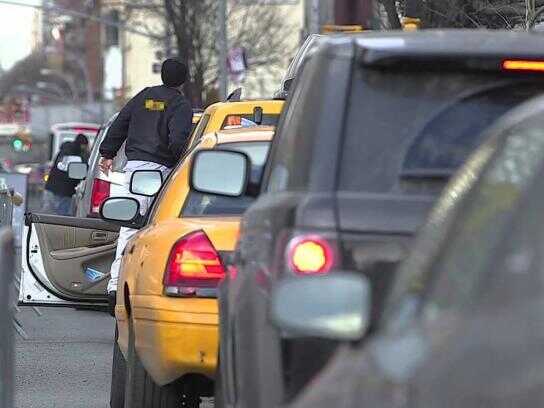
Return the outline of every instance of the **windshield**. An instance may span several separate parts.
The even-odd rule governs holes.
[[[520,103],[544,91],[543,82],[524,81],[492,74],[385,71],[359,70],[353,81],[353,97],[362,103],[352,105],[348,118],[347,133],[342,165],[341,190],[367,192],[425,194],[437,194],[447,182],[448,178],[466,159],[471,152],[482,143],[486,135],[484,131],[499,117]]]

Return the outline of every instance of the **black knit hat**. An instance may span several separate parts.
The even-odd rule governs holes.
[[[182,85],[186,80],[187,74],[187,66],[182,62],[176,59],[168,59],[163,62],[161,72],[161,77],[164,84],[169,87],[178,87]]]
[[[77,135],[75,139],[75,143],[79,145],[88,145],[89,143],[88,139],[85,135],[80,133],[80,134]]]

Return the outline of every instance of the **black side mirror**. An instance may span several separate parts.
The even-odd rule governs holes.
[[[284,94],[288,94],[292,84],[294,80],[294,78],[288,78],[290,79],[286,79],[283,83],[283,87],[282,91],[286,93]]]
[[[132,173],[130,184],[130,192],[134,194],[146,196],[151,197],[157,194],[160,189],[162,185],[162,173],[158,170],[137,170]]]
[[[103,202],[100,208],[100,214],[101,218],[107,221],[120,226],[135,229],[139,229],[143,227],[146,219],[140,213],[140,203],[135,198],[129,197],[110,197]]]
[[[237,197],[245,195],[249,183],[250,169],[251,169],[250,160],[246,154],[241,152],[225,150],[202,150],[196,153],[190,167],[190,185],[191,189],[200,193],[231,197]]]

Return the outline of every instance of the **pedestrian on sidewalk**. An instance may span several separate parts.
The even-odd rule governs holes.
[[[75,193],[75,189],[80,180],[71,179],[68,175],[68,165],[72,162],[83,162],[80,145],[73,142],[64,142],[61,146],[50,170],[43,194],[43,208],[44,212],[57,215],[68,216],[73,215],[72,206],[72,197]]]
[[[125,153],[128,161],[124,169],[125,174],[124,195],[139,200],[141,214],[145,215],[151,204],[152,198],[133,194],[128,191],[132,174],[135,170],[160,170],[164,178],[183,155],[188,145],[192,124],[192,109],[189,101],[185,98],[180,89],[186,80],[188,70],[185,64],[175,59],[167,59],[162,65],[161,74],[163,85],[145,88],[125,105],[111,126],[99,149],[101,155],[100,168],[107,174],[112,168],[113,160],[121,146],[126,140]],[[124,249],[127,243],[137,230],[123,227],[120,230],[115,258],[110,271],[110,279],[107,290],[110,308],[110,313],[114,314],[115,303],[120,264]]]

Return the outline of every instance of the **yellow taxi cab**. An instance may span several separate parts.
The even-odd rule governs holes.
[[[170,175],[155,202],[151,213],[139,221],[139,227],[146,225],[127,246],[122,288],[118,290],[119,306],[117,311],[119,336],[114,348],[115,361],[112,374],[111,408],[124,407],[125,373],[132,382],[128,396],[144,391],[149,398],[149,389],[170,401],[175,397],[179,402],[180,386],[188,399],[205,392],[194,389],[210,386],[204,379],[212,377],[215,370],[217,342],[217,308],[212,284],[218,276],[208,279],[196,279],[195,294],[186,293],[187,287],[179,293],[171,293],[178,287],[162,285],[167,263],[167,251],[171,251],[175,242],[193,230],[196,236],[189,236],[188,249],[209,241],[221,259],[234,247],[241,208],[231,214],[213,214],[216,198],[188,193],[187,174],[188,163],[197,149],[232,147],[243,149],[265,142],[266,148],[260,147],[261,154],[266,150],[273,131],[254,125],[276,125],[284,101],[255,100],[251,101],[223,102],[212,105],[205,110],[192,136],[187,154]],[[37,213],[27,213],[23,229],[21,283],[18,300],[20,305],[37,306],[57,306],[83,308],[103,308],[107,303],[106,288],[115,254],[119,228],[124,223],[100,218],[55,216]],[[161,406],[140,397],[130,407],[168,407],[164,401]],[[182,330],[183,335],[179,338],[179,319],[192,330]],[[213,271],[218,265],[199,265]],[[133,381],[147,379],[146,387]],[[128,360],[128,374],[124,368],[125,361],[124,353]],[[253,159],[264,163],[265,155]],[[211,255],[212,250],[194,253]],[[104,202],[124,199],[111,197]],[[153,301],[144,307],[144,299]],[[218,262],[215,257],[204,262]],[[180,240],[178,249],[185,248]],[[172,266],[179,259],[176,254]],[[227,206],[224,211],[235,211]],[[184,251],[187,256],[195,251]]]
[[[269,126],[276,126],[284,103],[282,100],[269,100],[265,99],[261,100],[255,100],[229,101],[215,103],[206,108],[204,112],[202,113],[197,126],[194,130],[191,137],[190,147],[194,147],[203,135],[220,130],[239,127],[254,123],[258,125]]]
[[[241,215],[253,200],[246,197],[228,198],[209,195],[191,191],[189,183],[189,168],[195,153],[202,149],[234,150],[247,154],[254,166],[251,177],[259,177],[265,163],[273,133],[273,127],[258,126],[247,128],[242,127],[205,134],[186,158],[170,175],[156,200],[147,224],[127,245],[121,266],[116,311],[119,347],[115,349],[112,376],[112,401],[122,401],[124,397],[131,407],[164,407],[177,406],[198,407],[202,398],[213,396],[213,378],[216,370],[218,342],[218,310],[216,296],[216,287],[224,272],[222,260],[230,255],[236,244]],[[150,393],[157,396],[163,403],[148,401]],[[122,372],[125,362],[127,382]],[[123,406],[121,402],[111,406]]]

